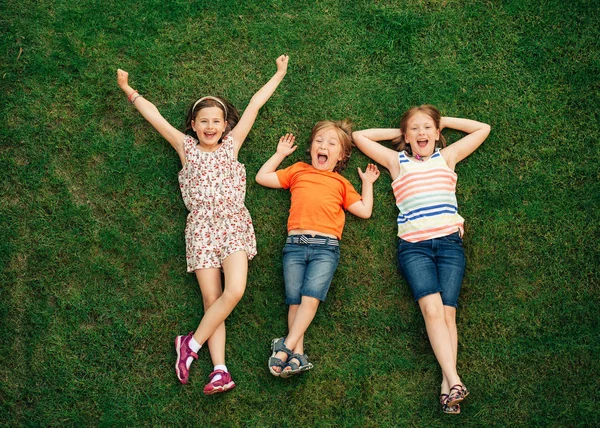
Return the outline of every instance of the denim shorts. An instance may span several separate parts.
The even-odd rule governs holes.
[[[398,249],[398,259],[400,270],[410,287],[416,301],[428,295],[441,293],[443,305],[457,307],[458,298],[465,270],[465,259],[462,239],[458,232],[450,235],[414,243],[409,242],[399,238]]]
[[[313,297],[321,301],[325,301],[333,276],[338,265],[340,255],[339,240],[318,235],[314,237],[310,235],[292,235],[287,238],[283,251],[283,267],[287,305],[300,305],[303,296]]]

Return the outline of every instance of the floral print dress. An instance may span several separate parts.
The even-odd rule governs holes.
[[[190,136],[185,137],[184,143],[186,162],[179,174],[179,183],[185,205],[189,212],[185,231],[186,245],[187,271],[192,272],[198,269],[211,268],[220,268],[224,259],[233,253],[239,251],[245,251],[250,261],[256,254],[256,240],[250,215],[244,204],[246,189],[246,167],[235,159],[233,137],[229,134],[224,137],[220,146],[213,152],[204,152],[200,150],[197,140]]]

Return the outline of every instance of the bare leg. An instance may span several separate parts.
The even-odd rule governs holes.
[[[443,306],[444,312],[445,321],[450,337],[454,358],[456,366],[457,356],[458,340],[457,336],[456,315],[456,308],[449,306]],[[443,378],[441,388],[442,392],[447,393],[454,384],[451,384],[443,374]]]
[[[450,387],[461,382],[456,369],[456,353],[453,347],[453,341],[449,330],[445,320],[445,313],[440,294],[436,293],[422,298],[418,301],[420,307],[423,315],[430,342],[437,360],[441,367],[445,383]],[[447,390],[442,389],[442,393],[449,393],[449,389]]]
[[[248,262],[246,252],[240,251],[228,256],[223,262],[223,268],[225,279],[225,285],[222,294],[214,301],[206,311],[194,335],[195,340],[202,345],[212,336],[233,310],[242,297],[246,287]]]
[[[216,302],[223,292],[221,281],[221,274],[220,269],[200,269],[195,271],[196,275],[201,291],[203,299],[205,313],[211,305]],[[225,353],[226,331],[225,324],[223,321],[217,328],[213,334],[207,341],[208,349],[210,353],[213,366],[225,364]]]
[[[288,313],[288,331],[292,331],[292,326],[297,312],[300,305],[290,305]],[[303,334],[297,342],[296,345],[292,350],[295,353],[304,354],[304,350],[303,345],[304,336]]]
[[[315,316],[320,302],[318,299],[306,296],[303,296],[301,304],[297,308],[288,334],[285,340],[285,345],[294,352],[303,353],[303,340],[304,334],[310,325]],[[283,352],[278,352],[275,356],[283,361],[287,360],[287,354]],[[273,369],[279,372],[279,368],[274,366]],[[290,317],[288,313],[288,322]],[[299,343],[301,348],[298,348]]]

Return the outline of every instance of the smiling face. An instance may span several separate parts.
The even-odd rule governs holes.
[[[408,120],[404,136],[406,143],[410,145],[413,156],[418,155],[421,157],[431,156],[434,152],[436,143],[440,138],[440,130],[438,129],[434,120],[431,116],[419,111],[413,115]]]
[[[213,151],[218,148],[218,144],[226,128],[227,124],[224,118],[223,110],[217,107],[207,107],[199,110],[194,120],[192,120],[191,127],[196,132],[202,150],[209,151]]]
[[[333,127],[327,127],[317,132],[312,141],[310,149],[311,163],[314,168],[321,171],[333,171],[339,161],[343,160],[343,147],[337,132]]]

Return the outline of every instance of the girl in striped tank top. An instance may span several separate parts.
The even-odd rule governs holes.
[[[409,109],[402,117],[399,129],[371,129],[353,132],[353,136],[356,146],[368,156],[389,170],[393,180],[392,186],[399,212],[397,220],[399,242],[398,247],[398,258],[400,269],[421,309],[432,348],[442,371],[440,402],[443,412],[458,414],[461,410],[459,404],[469,393],[457,373],[457,344],[456,307],[465,268],[465,260],[462,241],[464,219],[458,214],[455,191],[457,176],[454,171],[456,164],[474,152],[487,137],[491,129],[489,125],[469,119],[442,117],[438,109],[429,104]],[[452,128],[468,134],[448,147],[440,131],[444,128]],[[379,142],[389,140],[398,144],[398,151],[382,146]]]

